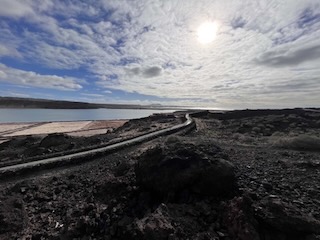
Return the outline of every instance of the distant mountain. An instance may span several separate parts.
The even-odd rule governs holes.
[[[82,102],[64,101],[54,100],[40,99],[28,98],[6,97],[0,97],[0,108],[32,108],[55,109],[95,109],[99,108],[120,109],[176,109],[180,109],[182,108],[176,107],[163,106],[159,104],[145,105],[141,105],[119,104],[99,104]]]

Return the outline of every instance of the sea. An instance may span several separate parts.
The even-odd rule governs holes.
[[[41,122],[64,121],[74,121],[97,120],[109,120],[132,119],[146,117],[156,113],[168,113],[176,111],[168,109],[164,110],[146,109],[19,109],[5,108],[0,110],[0,123],[10,123],[33,122]]]

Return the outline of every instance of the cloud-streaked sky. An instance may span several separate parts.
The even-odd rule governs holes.
[[[186,0],[120,0],[116,1],[104,0],[89,0],[85,1],[71,0],[0,0],[0,95],[72,100],[95,102],[188,105],[217,108],[320,107],[320,0],[315,0]],[[197,30],[204,22],[214,22],[218,27],[216,37],[212,42],[204,44],[198,41]]]

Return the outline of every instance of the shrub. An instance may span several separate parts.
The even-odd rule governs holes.
[[[273,144],[274,146],[282,148],[297,150],[299,150],[320,151],[320,138],[315,136],[305,135],[298,135],[300,136],[292,137],[286,137],[275,140]]]
[[[173,135],[168,137],[167,137],[165,141],[166,144],[173,144],[180,143],[181,141],[181,139],[177,136]]]
[[[271,137],[275,138],[279,137],[281,137],[285,134],[284,133],[277,131],[276,131],[272,133]]]
[[[250,137],[250,136],[238,133],[234,133],[236,134],[232,134],[234,135],[232,136],[234,140],[245,143],[252,143],[254,142],[254,138]]]
[[[261,131],[261,128],[259,127],[253,127],[252,130],[253,132],[257,133]]]

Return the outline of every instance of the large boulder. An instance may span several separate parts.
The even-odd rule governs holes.
[[[224,155],[219,147],[212,145],[207,146],[184,142],[179,142],[174,144],[167,144],[159,145],[143,153],[138,159],[135,169],[137,182],[142,188],[161,196],[168,196],[185,190],[203,195],[218,196],[223,196],[231,194],[235,188],[236,184],[236,180],[234,170],[234,166],[228,161],[222,158]]]
[[[40,147],[48,148],[51,147],[55,147],[63,145],[69,145],[70,143],[70,138],[68,135],[61,133],[52,133],[54,134],[50,134],[43,138],[40,143]]]

